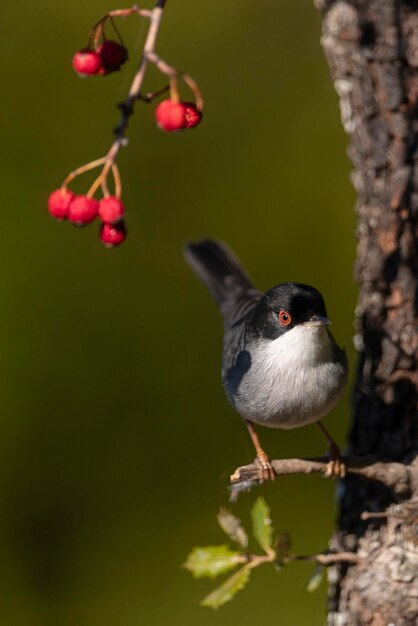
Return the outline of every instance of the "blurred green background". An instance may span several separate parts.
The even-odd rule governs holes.
[[[216,585],[208,581],[196,581],[180,567],[191,547],[224,540],[214,515],[228,501],[226,487],[231,469],[254,458],[246,430],[223,396],[220,380],[221,324],[214,304],[182,260],[182,246],[187,239],[210,235],[224,239],[235,249],[260,289],[288,279],[312,283],[324,293],[336,337],[354,359],[351,343],[355,288],[351,277],[354,254],[354,201],[338,107],[319,42],[321,20],[309,1],[168,0],[158,45],[159,54],[197,78],[206,99],[204,123],[195,131],[171,136],[156,130],[152,106],[139,105],[129,129],[130,146],[120,154],[130,237],[122,248],[108,251],[98,242],[97,224],[81,230],[51,220],[46,209],[47,196],[73,168],[106,152],[117,116],[114,106],[127,92],[147,26],[135,18],[121,24],[132,57],[121,73],[102,79],[80,80],[71,70],[71,54],[85,43],[90,26],[115,4],[105,1],[20,1],[1,8],[2,97],[0,107],[2,185],[0,352],[0,621],[15,626],[189,626],[233,626],[262,621],[264,626],[322,625],[325,608],[325,586],[311,596],[303,588],[313,566],[298,563],[277,574],[267,566],[255,572],[249,587],[216,613],[199,607],[199,600]],[[263,487],[277,528],[291,530],[296,554],[324,550],[335,520],[334,484],[319,477],[291,477]],[[261,430],[262,441],[272,457],[322,454],[326,447],[317,428],[312,426],[292,432]],[[337,440],[343,443],[348,422],[348,395],[325,421]],[[246,519],[257,493],[245,494],[233,508]],[[160,88],[166,81],[154,72],[148,76],[147,88]]]

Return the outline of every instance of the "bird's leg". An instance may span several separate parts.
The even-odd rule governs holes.
[[[346,475],[346,467],[342,459],[339,447],[334,441],[329,433],[320,421],[318,421],[317,424],[323,434],[326,438],[329,444],[329,452],[330,461],[328,462],[325,474],[326,477],[337,477],[344,478]]]
[[[254,426],[252,422],[245,420],[250,436],[256,450],[257,457],[256,461],[259,466],[259,481],[262,482],[266,480],[275,480],[275,473],[268,456],[265,452],[261,446],[259,439]]]

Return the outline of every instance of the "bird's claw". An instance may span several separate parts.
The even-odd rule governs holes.
[[[324,476],[328,478],[345,478],[346,474],[346,466],[341,456],[339,448],[336,446],[331,445],[329,452],[330,459],[325,468]]]
[[[269,480],[275,480],[276,475],[273,467],[268,457],[265,453],[256,455],[258,456],[255,461],[258,466],[258,482],[262,483]]]
[[[344,463],[340,460],[336,459],[332,459],[327,463],[325,471],[324,476],[328,478],[344,478],[346,475],[346,467]]]

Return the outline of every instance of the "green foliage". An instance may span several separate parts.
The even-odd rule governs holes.
[[[222,585],[205,597],[201,603],[202,605],[216,609],[232,599],[238,591],[240,591],[248,582],[250,575],[250,570],[249,565],[246,565],[239,570],[225,581]]]
[[[240,547],[240,551],[232,550],[226,545],[195,547],[188,556],[184,565],[192,574],[195,578],[206,577],[214,578],[244,563],[240,569],[227,579],[217,588],[204,598],[202,605],[216,609],[232,599],[248,582],[251,570],[263,563],[274,563],[277,559],[283,565],[291,544],[288,533],[281,533],[273,543],[273,530],[270,518],[270,510],[264,499],[260,497],[256,501],[251,511],[253,536],[264,551],[264,555],[249,554],[247,551],[249,539],[241,521],[229,511],[222,509],[217,516],[217,520],[222,530],[227,534],[230,539]]]
[[[239,545],[242,550],[231,550],[226,544],[213,546],[195,547],[188,556],[184,565],[196,578],[205,577],[214,578],[231,570],[241,564],[243,566],[228,578],[218,587],[203,599],[200,605],[216,609],[232,599],[249,581],[251,570],[265,563],[269,563],[279,569],[285,566],[288,562],[298,560],[314,560],[316,557],[293,557],[290,552],[292,544],[290,534],[283,531],[274,538],[273,529],[270,517],[270,509],[263,497],[259,497],[255,502],[251,510],[252,530],[254,538],[263,550],[263,554],[253,554],[248,552],[248,535],[240,520],[229,511],[222,509],[217,516],[217,520],[221,528],[233,542]],[[323,567],[318,566],[306,584],[306,591],[313,592],[318,588],[322,579]]]
[[[254,537],[263,550],[268,553],[272,551],[273,531],[270,516],[270,509],[263,497],[259,497],[256,501],[251,511],[253,534]]]
[[[220,526],[233,542],[237,543],[241,548],[246,549],[248,546],[248,536],[240,520],[229,511],[225,509],[221,509],[217,516],[217,520]]]
[[[219,545],[217,546],[195,547],[187,558],[184,567],[190,571],[195,578],[208,577],[213,578],[234,568],[242,561],[242,553],[230,550],[227,545]]]

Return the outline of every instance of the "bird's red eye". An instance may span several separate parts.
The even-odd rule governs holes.
[[[286,311],[284,310],[280,310],[278,317],[279,321],[282,326],[287,326],[292,322],[292,318],[290,314]]]

